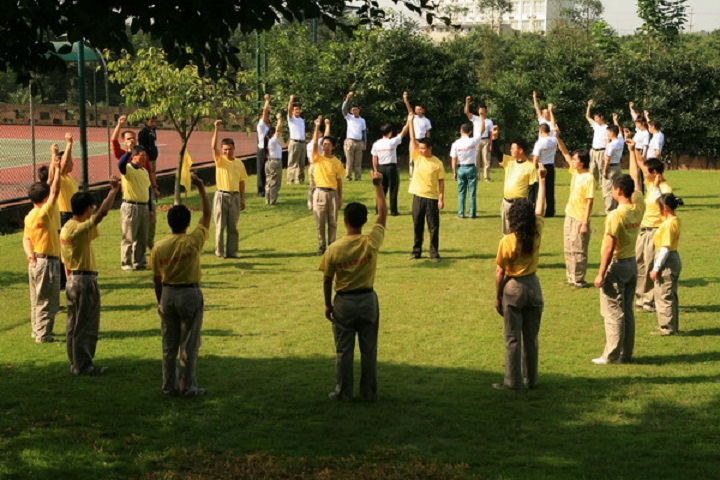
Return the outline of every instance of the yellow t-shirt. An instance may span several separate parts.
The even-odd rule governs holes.
[[[47,255],[60,257],[60,214],[58,209],[57,202],[51,207],[47,201],[42,206],[33,208],[26,216],[24,222],[24,237],[28,238],[32,241],[34,252]]]
[[[62,175],[60,179],[60,188],[58,200],[58,207],[60,212],[72,212],[71,199],[74,194],[78,191],[78,185],[75,179],[69,174],[65,175]]]
[[[129,161],[126,166],[126,173],[122,175],[122,181],[123,199],[128,201],[144,203],[149,201],[149,193],[150,181],[148,171],[144,168],[141,167],[137,168]]]
[[[608,234],[616,239],[615,249],[613,253],[613,258],[618,259],[634,258],[636,242],[645,209],[645,203],[641,192],[634,192],[631,198],[631,204],[621,204],[607,215],[605,222],[605,234],[603,238],[603,251]]]
[[[443,163],[436,156],[428,157],[421,155],[418,151],[414,151],[411,155],[414,166],[413,174],[409,188],[409,193],[417,196],[436,200],[439,199],[439,181],[444,180],[445,174]]]
[[[385,228],[381,225],[375,223],[369,235],[348,235],[336,241],[329,246],[322,259],[319,268],[328,277],[335,277],[335,291],[351,291],[361,289],[373,288],[378,252],[384,238]]]
[[[217,189],[229,192],[239,192],[239,186],[240,182],[245,181],[247,177],[247,173],[244,164],[241,160],[231,160],[226,156],[222,155],[215,158],[216,166],[216,185]]]
[[[641,228],[658,228],[663,221],[663,219],[660,206],[658,202],[658,195],[656,194],[654,185],[654,183],[645,181],[646,190],[646,194],[645,198],[646,210],[641,223]],[[659,186],[661,194],[672,193],[672,189],[667,182],[663,182]]]
[[[501,165],[505,170],[504,193],[504,198],[511,200],[521,198],[527,198],[529,191],[529,186],[537,182],[538,178],[537,169],[533,163],[527,160],[522,162],[518,162],[512,157],[504,155]]]
[[[200,255],[202,248],[208,237],[208,229],[199,224],[194,231],[188,234],[171,234],[157,242],[152,250],[150,262],[155,276],[160,276],[163,284],[177,285],[199,283],[201,277],[200,264]]]
[[[656,253],[660,248],[665,247],[672,251],[677,251],[679,240],[681,227],[681,223],[679,217],[670,217],[663,221],[655,232],[653,239]]]
[[[593,175],[589,172],[579,174],[574,168],[570,168],[571,179],[570,188],[570,193],[565,211],[566,215],[575,219],[581,221],[585,218],[585,214],[587,207],[587,200],[594,198],[595,182]]]
[[[98,237],[99,233],[93,216],[84,222],[79,222],[74,219],[70,219],[63,227],[60,234],[61,250],[62,261],[69,270],[92,271],[96,271],[96,267],[94,251],[90,242]]]
[[[319,153],[314,153],[312,157],[313,171],[313,178],[316,187],[334,189],[338,189],[338,180],[341,180],[345,174],[344,167],[338,158],[334,156],[329,158]]]
[[[539,258],[539,253],[542,233],[544,226],[544,219],[536,216],[537,234],[532,254],[530,255],[522,254],[516,234],[512,233],[503,236],[499,244],[496,260],[496,264],[500,267],[504,269],[506,276],[513,277],[527,276],[536,272],[538,268]]]

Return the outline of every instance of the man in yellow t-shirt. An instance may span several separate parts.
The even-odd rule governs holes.
[[[162,392],[166,395],[192,397],[206,394],[205,390],[198,387],[196,375],[196,366],[201,339],[204,300],[199,284],[201,278],[200,257],[203,246],[207,240],[211,213],[209,201],[203,182],[193,173],[191,177],[192,182],[198,189],[202,205],[202,216],[194,232],[186,233],[192,219],[189,209],[183,205],[175,205],[168,212],[167,218],[172,234],[157,242],[151,254],[151,259],[158,310],[161,319],[163,358],[162,364],[163,376]],[[179,354],[179,367],[175,365]]]
[[[94,360],[98,338],[100,317],[100,293],[97,281],[97,271],[93,247],[91,243],[98,235],[98,225],[111,209],[120,186],[120,180],[113,176],[110,180],[110,191],[95,214],[92,213],[95,202],[93,195],[87,191],[75,193],[71,199],[72,217],[63,227],[60,236],[62,258],[68,277],[66,293],[68,317],[66,329],[66,343],[71,372],[75,375],[103,375],[108,368],[95,365]]]
[[[429,252],[431,261],[440,262],[439,247],[440,210],[444,209],[444,167],[442,162],[432,154],[432,139],[428,137],[419,140],[415,138],[414,123],[414,114],[410,113],[407,117],[408,130],[410,134],[410,157],[414,165],[413,173],[408,192],[413,195],[413,203],[412,212],[414,228],[414,242],[410,260],[421,258],[425,222],[427,222],[430,244]]]
[[[515,201],[522,198],[528,198],[530,191],[530,186],[538,182],[538,177],[537,168],[533,163],[529,161],[526,154],[527,150],[527,143],[521,139],[517,139],[511,145],[510,156],[504,156],[501,165],[505,170],[505,174],[503,200],[501,204],[501,215],[502,231],[504,235],[510,234],[509,227],[508,214],[510,208]]]
[[[213,156],[216,167],[216,192],[214,198],[215,244],[215,255],[221,258],[238,258],[238,252],[239,235],[237,226],[241,210],[245,210],[245,181],[248,176],[243,162],[234,157],[235,149],[234,141],[230,138],[223,138],[219,147],[218,142],[218,131],[222,124],[222,120],[215,120],[214,129],[211,141],[213,150]],[[223,238],[227,229],[227,239]]]
[[[570,193],[565,211],[564,234],[564,250],[566,269],[566,279],[568,284],[577,288],[586,288],[585,278],[587,268],[589,239],[591,234],[590,221],[594,197],[595,181],[593,174],[589,171],[591,163],[590,153],[584,149],[574,151],[571,155],[559,134],[556,129],[556,137],[560,151],[570,167],[569,171],[571,176]]]
[[[319,130],[323,117],[318,117],[315,121],[314,133],[312,139],[312,177],[314,184],[312,207],[317,229],[318,241],[318,255],[323,255],[327,247],[335,241],[337,228],[337,213],[342,204],[343,188],[342,179],[345,173],[342,164],[338,158],[333,155],[334,139],[327,134],[322,140],[322,153],[318,151]]]
[[[70,151],[66,157],[63,152],[59,152],[55,149],[56,145],[51,146],[51,163],[57,155],[66,159],[65,163],[61,161],[59,172],[61,176],[60,181],[60,187],[58,199],[58,209],[60,213],[60,227],[62,228],[68,220],[72,217],[71,198],[78,190],[78,184],[71,174],[73,167],[72,152]],[[60,291],[65,290],[66,280],[65,270],[61,267]],[[48,182],[52,183],[52,177],[48,177]],[[72,137],[69,143],[72,147]]]
[[[646,312],[655,312],[654,289],[654,283],[650,277],[655,255],[655,251],[653,238],[663,219],[657,191],[654,186],[655,179],[659,178],[659,190],[661,195],[672,193],[672,188],[663,177],[664,165],[660,160],[653,158],[643,161],[642,156],[638,154],[637,158],[639,166],[644,174],[646,190],[645,202],[646,208],[641,225],[635,248],[635,256],[637,264],[638,276],[635,294],[635,306]],[[629,139],[628,143],[630,149],[635,149],[635,142]]]
[[[618,203],[618,207],[608,213],[605,222],[605,232],[602,243],[600,268],[594,284],[600,291],[600,306],[605,325],[606,343],[602,356],[592,360],[594,364],[626,363],[632,360],[635,332],[635,322],[632,302],[637,280],[637,269],[635,257],[635,246],[645,208],[645,204],[638,179],[637,152],[631,147],[630,152],[630,175],[620,175],[613,180],[612,193],[613,200]]]
[[[135,270],[145,270],[147,266],[145,255],[147,246],[149,222],[149,205],[150,197],[149,190],[151,183],[148,172],[144,167],[149,158],[144,147],[137,145],[130,151],[121,156],[118,165],[122,178],[123,202],[121,206],[121,268],[126,271]]]
[[[57,207],[60,185],[60,177],[59,170],[62,162],[66,162],[72,140],[72,136],[67,132],[65,153],[62,160],[55,155],[49,169],[53,180],[49,185],[38,181],[28,189],[28,196],[34,207],[24,219],[23,247],[28,261],[28,270],[30,297],[31,336],[38,343],[49,343],[54,341],[53,332],[55,317],[59,309],[60,280],[61,276],[60,247],[60,215]],[[54,144],[54,151],[60,151]]]
[[[336,349],[336,388],[329,395],[330,399],[342,401],[351,401],[353,392],[353,362],[356,334],[360,345],[361,363],[360,395],[364,401],[373,402],[377,400],[377,343],[379,320],[379,308],[377,296],[373,289],[379,249],[383,242],[387,213],[386,202],[382,187],[382,175],[372,169],[371,175],[374,188],[378,213],[375,225],[369,235],[362,235],[362,228],[367,221],[368,210],[365,205],[354,202],[347,205],[344,211],[344,219],[347,235],[328,247],[318,269],[324,273],[323,284],[325,303],[325,316],[332,323]],[[332,304],[333,279],[335,283],[336,295]]]

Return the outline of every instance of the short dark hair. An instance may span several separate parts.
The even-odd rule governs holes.
[[[469,134],[473,131],[473,127],[472,123],[468,122],[466,122],[461,125],[461,131],[467,134]]]
[[[622,174],[613,180],[613,188],[619,188],[622,192],[624,197],[630,199],[635,189],[634,181],[630,175],[626,174]]]
[[[420,107],[420,108],[425,109],[425,108],[424,104],[423,104],[419,102],[415,104],[415,108]]]
[[[38,168],[37,172],[38,180],[39,181],[43,183],[47,183],[49,178],[49,168],[47,165],[43,165]]]
[[[234,140],[230,138],[223,138],[221,141],[221,145],[230,145],[234,147],[235,145]]]
[[[71,201],[71,207],[73,215],[80,216],[85,213],[88,207],[90,207],[96,204],[94,196],[90,192],[86,191],[78,191],[72,196]]]
[[[649,158],[645,163],[646,166],[649,172],[652,173],[663,174],[664,170],[664,165],[659,159],[655,158]]]
[[[539,131],[546,134],[549,134],[551,130],[549,125],[545,123],[543,123],[539,125]]]
[[[426,145],[425,146],[428,148],[432,148],[433,144],[432,139],[428,137],[423,138],[416,141],[420,144]]]
[[[528,151],[528,145],[526,141],[524,139],[518,138],[519,139],[512,140],[511,145],[514,143],[515,144],[521,149],[526,152]]]
[[[131,156],[133,157],[140,154],[141,153],[146,152],[146,150],[144,146],[140,145],[136,145],[131,151]]]
[[[349,108],[351,109],[349,110],[355,109],[353,108],[358,108],[358,109],[360,108],[358,104],[354,103],[352,104],[351,104]]]
[[[675,210],[680,206],[684,205],[684,202],[682,198],[676,196],[672,193],[668,193],[662,195],[659,199],[661,205],[667,205],[670,209]]]
[[[589,169],[590,165],[590,155],[588,150],[586,149],[578,149],[573,152],[572,155],[577,155],[580,160],[582,164],[584,169]]]
[[[604,113],[600,112],[601,111],[596,111],[593,115],[599,117],[604,120],[605,118],[605,117]]]
[[[634,122],[636,123],[640,123],[643,127],[647,128],[647,127],[648,122],[647,121],[642,114],[638,114],[635,119]]]
[[[653,120],[648,122],[648,125],[653,127],[658,130],[661,130],[661,124],[659,121]]]
[[[389,123],[384,123],[380,128],[380,132],[383,137],[389,134],[393,133],[394,130],[392,125]]]
[[[618,136],[620,132],[619,127],[616,125],[609,125],[606,129],[613,132],[615,136]]]
[[[131,135],[135,136],[135,132],[131,130],[125,130],[124,132],[123,130],[121,137],[124,139],[127,134],[133,134]]]
[[[322,141],[321,143],[327,140],[328,140],[334,147],[336,143],[334,137],[330,136],[324,136],[323,138],[322,136]]]
[[[189,226],[191,218],[190,210],[184,205],[180,204],[181,205],[176,205],[170,208],[167,215],[167,220],[172,232],[176,234],[181,233]]]
[[[481,107],[482,108],[487,110],[487,106],[486,104],[481,102],[478,106],[478,111]]]
[[[37,204],[41,203],[49,196],[50,192],[50,188],[48,184],[43,182],[36,182],[29,187],[28,192],[28,197],[33,203]]]
[[[351,202],[345,207],[344,212],[344,217],[347,222],[351,227],[356,228],[361,228],[367,221],[368,212],[367,208],[364,204],[356,202]]]

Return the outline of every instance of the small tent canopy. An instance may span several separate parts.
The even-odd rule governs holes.
[[[72,44],[65,42],[51,42],[55,48],[55,52],[48,52],[55,55],[56,55],[66,62],[78,62],[78,51],[79,45],[77,42]],[[90,61],[95,62],[102,61],[97,51],[86,46],[84,46],[84,55],[85,61]],[[64,53],[57,53],[61,51]]]

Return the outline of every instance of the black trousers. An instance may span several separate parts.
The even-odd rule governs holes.
[[[265,155],[265,150],[258,148],[257,151],[256,161],[257,169],[257,193],[264,195],[265,193],[265,185],[266,181],[265,168],[265,164],[266,160]]]
[[[430,240],[430,258],[439,258],[438,250],[439,248],[439,219],[438,200],[421,197],[413,195],[413,209],[412,213],[414,226],[414,236],[413,255],[419,257],[422,252],[422,246],[424,235],[424,224],[427,222]]]
[[[544,165],[547,172],[545,181],[546,187],[546,204],[545,217],[554,217],[556,212],[555,207],[555,165]],[[531,185],[529,190],[528,199],[530,201],[534,204],[536,200],[538,191],[538,183]]]
[[[398,214],[398,207],[397,203],[399,187],[399,178],[398,169],[396,164],[390,164],[386,165],[379,165],[379,171],[383,176],[382,180],[383,192],[387,198],[388,191],[390,192],[389,209],[391,214]]]

